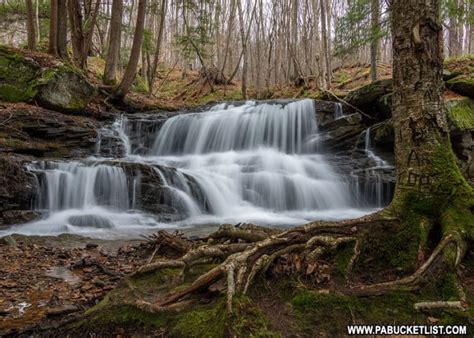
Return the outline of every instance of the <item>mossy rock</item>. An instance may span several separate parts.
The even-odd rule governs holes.
[[[385,95],[392,91],[392,79],[385,79],[381,80],[375,81],[367,85],[354,90],[348,93],[348,94],[345,98],[346,101],[355,106],[359,107],[374,103],[380,98]]]
[[[97,92],[95,87],[78,71],[69,67],[57,67],[44,74],[38,85],[38,93],[36,98],[43,107],[59,111],[79,111],[84,109],[95,96]]]
[[[462,75],[455,77],[451,79],[446,82],[447,87],[453,91],[459,94],[473,98],[474,98],[474,77],[471,73],[471,76],[466,76]]]
[[[474,129],[474,100],[467,98],[462,99],[452,100],[446,102],[447,114],[449,120],[456,130],[462,131]]]
[[[54,65],[50,65],[43,67],[33,58],[23,55],[21,51],[3,46],[0,46],[0,100],[11,102],[28,102],[36,100],[40,105],[46,108],[64,112],[82,111],[95,96],[97,91],[94,85],[92,85],[80,71],[71,66],[63,64],[58,61]]]
[[[0,46],[0,99],[8,102],[31,101],[37,93],[35,86],[35,80],[41,75],[41,66],[33,60],[29,58],[26,58],[10,49],[2,46]]]

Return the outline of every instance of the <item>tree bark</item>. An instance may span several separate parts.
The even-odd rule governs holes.
[[[64,59],[68,59],[67,46],[67,0],[57,0],[58,6],[58,18],[57,23],[58,21],[57,36],[57,48],[58,56]]]
[[[122,100],[129,91],[131,86],[135,79],[138,63],[139,63],[141,48],[143,41],[145,19],[146,9],[147,0],[139,0],[138,5],[137,18],[131,53],[130,58],[125,71],[124,75],[120,84],[115,91],[114,96],[117,100]]]
[[[320,0],[321,26],[321,31],[322,49],[324,60],[325,87],[330,89],[331,83],[331,78],[332,76],[331,71],[330,60],[329,55],[328,44],[327,23],[326,16],[327,18],[326,7],[324,0]]]
[[[380,41],[379,35],[380,23],[380,5],[379,0],[371,0],[371,28],[372,38],[370,47],[371,61],[371,80],[376,81],[378,76],[377,73],[378,60]]]
[[[448,128],[443,109],[442,93],[443,89],[442,72],[443,57],[442,52],[442,29],[438,15],[439,6],[437,0],[429,0],[425,6],[425,1],[417,0],[394,0],[392,5],[393,27],[393,117],[395,129],[395,153],[398,172],[397,185],[397,190],[399,194],[407,190],[414,190],[428,193],[437,179],[431,173],[432,158],[438,147],[443,147],[446,153],[452,153],[451,149],[447,147],[449,140]]]
[[[112,7],[111,21],[109,29],[109,34],[108,49],[105,68],[104,73],[104,78],[103,80],[105,84],[114,85],[116,82],[116,76],[119,63],[120,56],[121,34],[121,30],[123,10],[123,0],[113,0]]]
[[[165,18],[166,13],[167,9],[167,5],[168,1],[166,0],[162,0],[160,10],[160,14],[157,36],[155,53],[154,57],[153,62],[149,76],[149,95],[153,94],[153,86],[156,75],[161,50],[161,46],[163,38]]]
[[[57,40],[58,18],[58,0],[51,0],[50,7],[50,14],[49,35],[49,42],[48,53],[52,55],[57,55]]]
[[[27,31],[28,49],[32,50],[36,50],[36,35],[35,20],[32,0],[26,0],[27,22]]]

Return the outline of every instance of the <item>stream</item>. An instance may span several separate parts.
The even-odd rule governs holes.
[[[340,172],[337,163],[345,160],[338,154],[325,151],[318,140],[318,114],[311,99],[278,103],[258,102],[225,103],[218,104],[205,111],[181,114],[164,120],[142,115],[140,119],[130,119],[122,115],[101,131],[97,141],[96,155],[85,159],[65,161],[39,161],[31,163],[28,168],[36,175],[40,188],[32,207],[44,215],[37,221],[13,227],[3,232],[33,235],[52,235],[70,233],[107,238],[136,236],[159,229],[202,227],[212,224],[235,223],[241,222],[286,227],[303,224],[313,220],[335,220],[359,217],[384,207],[391,200],[391,192],[387,185],[377,181],[377,169],[392,169],[391,164],[378,156],[370,144],[370,129],[366,130],[360,146],[373,165],[362,169],[370,174],[370,179],[362,181],[352,172]],[[344,117],[341,107],[337,106],[333,119]]]

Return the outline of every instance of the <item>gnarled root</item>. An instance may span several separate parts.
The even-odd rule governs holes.
[[[206,289],[222,279],[227,283],[227,310],[232,311],[233,298],[237,294],[246,294],[257,276],[266,272],[278,258],[299,254],[306,264],[313,264],[327,253],[335,251],[340,244],[354,242],[353,254],[346,267],[347,279],[351,272],[360,253],[360,229],[367,231],[371,226],[383,223],[395,224],[399,222],[397,218],[388,218],[386,214],[379,213],[357,219],[337,222],[316,222],[284,231],[271,232],[258,229],[254,230],[247,225],[239,228],[226,225],[206,238],[209,244],[203,244],[190,250],[179,259],[151,263],[140,268],[136,273],[144,273],[167,267],[183,268],[185,272],[193,265],[211,259],[223,259],[221,263],[197,278],[189,287],[169,295],[163,300],[153,304],[157,311],[181,302],[184,297]],[[359,285],[339,290],[344,293],[359,296],[381,295],[396,289],[414,290],[428,277],[432,275],[440,264],[448,264],[455,268],[464,256],[465,248],[464,241],[455,232],[444,236],[426,261],[411,275],[397,280],[367,285]],[[454,252],[454,258],[449,263],[447,257],[453,257]],[[418,305],[422,308],[427,306]]]

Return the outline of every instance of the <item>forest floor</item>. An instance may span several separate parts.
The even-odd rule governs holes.
[[[153,254],[147,242],[93,240],[77,236],[63,235],[56,237],[15,236],[0,239],[0,335],[15,335],[21,333],[50,333],[68,323],[74,323],[86,313],[85,321],[79,322],[79,327],[66,327],[76,333],[89,328],[91,333],[102,327],[106,335],[134,333],[187,337],[195,335],[218,336],[227,330],[223,327],[211,327],[225,311],[223,302],[203,295],[198,306],[172,318],[163,315],[161,319],[127,308],[114,309],[107,304],[109,300],[106,295],[114,292],[120,296],[132,292],[147,295],[156,291],[150,285],[159,285],[175,278],[172,271],[154,273],[143,279],[135,280],[127,275],[148,262]],[[327,276],[320,280],[295,278],[292,269],[294,263],[280,262],[265,280],[261,280],[248,296],[253,300],[240,299],[237,309],[248,322],[232,322],[233,328],[262,333],[266,336],[289,336],[340,335],[347,324],[379,323],[428,324],[445,324],[460,323],[474,326],[474,306],[464,313],[449,311],[418,312],[413,309],[413,303],[421,297],[432,299],[444,292],[441,296],[448,299],[450,290],[444,290],[442,285],[432,285],[427,294],[396,294],[359,300],[327,293],[320,287],[321,292],[310,291],[313,284],[324,286],[331,282],[324,264],[318,267],[318,276]],[[160,69],[155,94],[150,96],[146,93],[147,89],[142,83],[135,83],[133,91],[127,98],[127,110],[181,110],[226,100],[242,100],[239,81],[215,87],[214,93],[196,72],[188,72],[185,77],[178,69]],[[370,69],[368,65],[355,65],[340,68],[335,71],[331,93],[320,91],[312,80],[299,86],[274,87],[259,91],[249,88],[249,98],[256,99],[300,98],[326,98],[333,94],[342,98],[351,90],[370,83]],[[469,255],[462,267],[461,281],[468,299],[474,300],[474,258]],[[474,68],[474,57],[446,61],[446,69],[453,73],[468,73]],[[91,59],[89,77],[99,84],[104,60]],[[90,109],[99,112],[110,108],[105,101],[105,96],[99,96]],[[380,79],[391,78],[391,66],[379,65]],[[457,95],[447,90],[445,96]],[[108,309],[98,316],[102,310],[104,305]],[[156,255],[167,257],[167,252]],[[217,284],[215,292],[222,291]]]
[[[395,292],[388,295],[358,298],[341,295],[331,290],[331,285],[341,282],[332,278],[344,278],[331,269],[331,257],[315,266],[315,271],[295,271],[299,256],[289,256],[290,260],[281,260],[268,271],[265,278],[258,279],[248,295],[235,300],[234,316],[226,317],[225,302],[219,295],[226,286],[218,283],[207,291],[190,298],[192,305],[179,312],[150,313],[124,304],[130,299],[152,300],[183,282],[177,269],[170,268],[138,276],[129,274],[153,258],[157,260],[174,257],[176,253],[171,247],[155,247],[152,240],[134,242],[94,240],[72,235],[63,235],[56,237],[32,237],[14,235],[14,242],[3,239],[0,244],[0,336],[14,336],[25,334],[37,336],[117,336],[144,335],[174,337],[225,337],[230,329],[238,336],[286,337],[345,336],[345,325],[364,324],[468,325],[470,332],[474,326],[472,307],[466,312],[454,310],[438,310],[416,311],[412,304],[422,299],[434,299],[448,297],[451,291],[447,281],[431,284],[419,292],[409,293]],[[460,279],[468,300],[474,299],[474,260],[469,255],[462,266]],[[210,263],[190,268],[184,285],[203,272],[214,267],[215,263]]]

